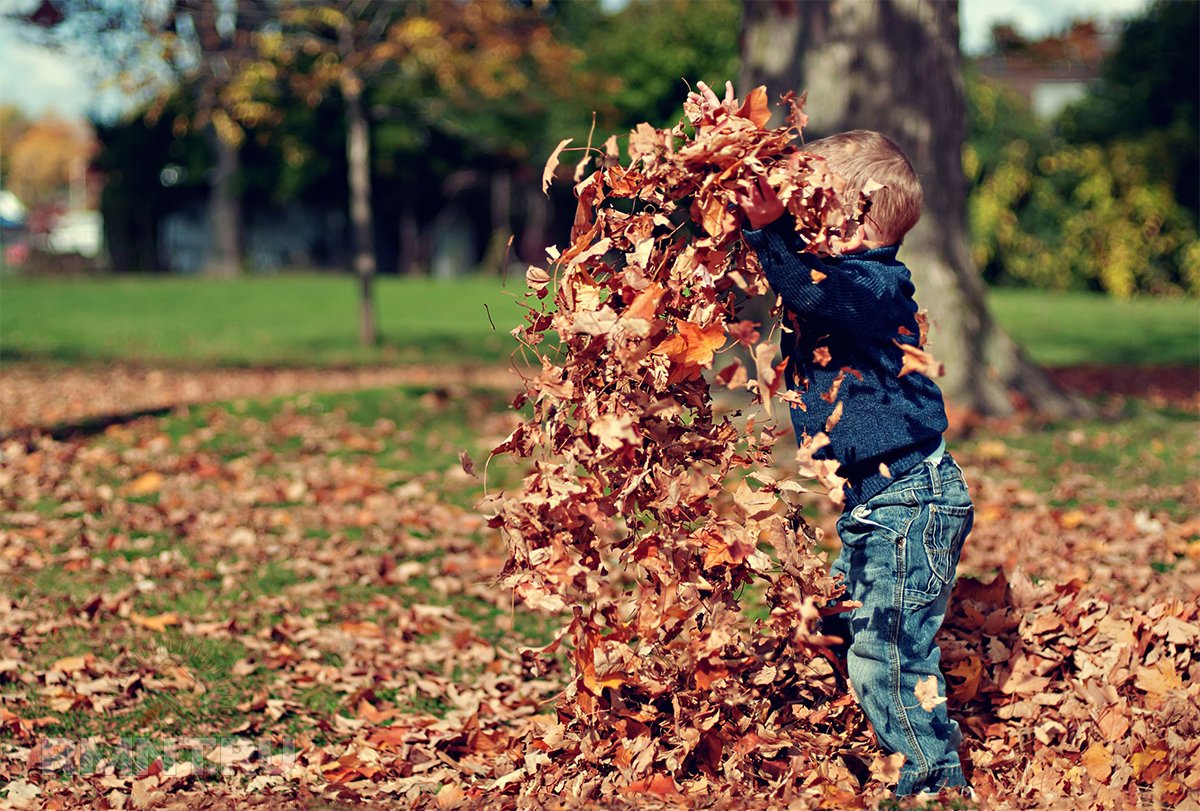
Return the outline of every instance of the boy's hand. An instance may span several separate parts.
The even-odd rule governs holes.
[[[784,213],[785,209],[784,205],[775,191],[764,176],[758,175],[748,194],[737,194],[737,201],[752,229],[758,230],[775,221]]]
[[[732,81],[726,81],[724,101],[719,100],[713,90],[702,81],[698,81],[696,85],[699,92],[692,91],[688,94],[687,99],[698,108],[701,114],[701,122],[709,124],[715,124],[723,118],[739,109],[739,102],[735,95]]]

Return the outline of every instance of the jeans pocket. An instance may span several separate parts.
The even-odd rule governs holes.
[[[872,509],[865,504],[860,504],[843,516],[837,525],[844,544],[861,545],[872,539],[885,539],[892,544],[900,542],[909,532],[918,515],[918,508],[903,505],[889,504]]]
[[[929,517],[922,534],[922,542],[914,552],[925,560],[912,561],[913,567],[909,574],[910,590],[934,600],[953,579],[964,541],[973,523],[973,509],[970,504],[960,505],[934,503],[928,506]]]
[[[906,561],[904,581],[905,603],[914,608],[926,606],[934,602],[953,579],[964,540],[973,523],[973,510],[970,504],[950,504],[935,502],[921,507],[922,520],[909,536],[905,557]]]

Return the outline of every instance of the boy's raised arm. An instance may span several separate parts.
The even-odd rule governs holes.
[[[873,288],[857,275],[826,264],[815,254],[803,252],[785,217],[777,219],[760,229],[751,228],[743,232],[746,240],[756,252],[767,279],[788,309],[800,315],[827,323],[831,330],[869,332],[892,320],[889,316],[898,304],[888,287]]]

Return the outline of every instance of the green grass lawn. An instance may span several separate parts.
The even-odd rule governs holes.
[[[991,292],[989,301],[995,317],[1037,362],[1050,366],[1089,364],[1200,365],[1200,301],[1190,298],[1174,299],[1148,298],[1120,301],[1096,294],[1054,292],[1031,290],[998,289]]]
[[[233,365],[321,365],[419,362],[493,361],[509,357],[516,344],[508,333],[524,315],[516,300],[524,293],[524,279],[510,277],[505,291],[495,276],[452,281],[382,278],[378,286],[378,315],[385,344],[377,350],[358,347],[356,281],[350,276],[288,275],[225,281],[190,278],[130,278],[48,281],[6,279],[0,287],[0,359],[66,362],[122,360]],[[1000,323],[1040,362],[1051,366],[1087,363],[1200,364],[1200,303],[1193,299],[1116,301],[1100,295],[1019,290],[994,290],[990,302]]]
[[[496,276],[443,282],[430,279],[380,279],[376,309],[384,344],[378,349],[364,349],[357,344],[358,308],[356,280],[348,276],[294,275],[222,281],[197,278],[132,278],[56,281],[5,280],[0,287],[0,358],[65,362],[127,360],[232,365],[322,365],[418,362],[490,361],[509,357],[516,343],[508,333],[524,316],[514,297],[523,294],[524,279],[509,278],[507,293]]]

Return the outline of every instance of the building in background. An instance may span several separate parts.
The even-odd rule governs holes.
[[[998,25],[993,30],[993,47],[991,52],[975,59],[976,67],[983,76],[999,81],[1020,94],[1029,104],[1035,115],[1044,120],[1052,119],[1066,106],[1083,98],[1092,84],[1099,79],[1102,60],[1114,47],[1117,32],[1110,26],[1103,26],[1091,21],[1075,22],[1064,34],[1037,40],[1026,40],[1010,25]]]

